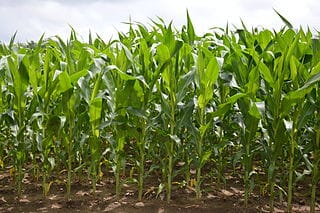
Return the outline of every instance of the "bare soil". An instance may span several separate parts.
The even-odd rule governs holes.
[[[261,193],[253,193],[250,198],[250,202],[246,208],[244,207],[243,194],[243,185],[240,180],[234,179],[230,179],[228,184],[222,189],[218,190],[214,183],[208,184],[203,184],[204,191],[201,200],[195,200],[195,194],[192,187],[184,186],[175,183],[171,203],[165,202],[165,193],[163,192],[156,196],[158,184],[157,178],[151,178],[146,184],[146,191],[141,202],[137,201],[137,193],[136,184],[124,184],[121,196],[117,199],[114,194],[114,184],[112,180],[106,178],[98,183],[95,195],[92,192],[92,186],[89,181],[79,180],[75,180],[72,186],[71,199],[68,200],[66,196],[66,188],[63,180],[53,182],[47,197],[43,196],[41,181],[33,180],[26,173],[23,183],[23,192],[19,199],[16,195],[14,182],[9,171],[5,172],[0,172],[0,212],[70,212],[123,212],[136,213],[153,212],[157,213],[194,212],[260,212],[269,212],[268,208],[269,197],[258,195]],[[304,188],[300,192],[295,194],[293,212],[309,212],[308,198],[305,194]],[[285,212],[286,208],[286,202],[276,202],[275,212]],[[317,212],[320,212],[320,205],[317,205]]]

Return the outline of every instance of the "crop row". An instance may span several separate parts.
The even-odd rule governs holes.
[[[310,197],[311,211],[315,210],[316,197],[319,193],[320,129],[320,40],[308,30],[294,30],[287,21],[287,26],[276,32],[265,29],[249,31],[244,24],[242,29],[216,29],[201,36],[197,36],[189,16],[186,24],[180,31],[173,28],[172,23],[166,24],[160,19],[148,27],[140,23],[130,24],[127,33],[119,33],[117,39],[106,42],[99,37],[93,39],[90,34],[88,42],[81,42],[73,30],[66,43],[58,36],[24,44],[14,43],[14,36],[9,44],[0,44],[0,166],[3,170],[11,168],[17,187],[17,194],[21,195],[23,174],[29,170],[36,178],[41,178],[44,196],[48,194],[52,180],[52,174],[67,170],[66,186],[69,199],[73,176],[85,172],[92,182],[93,192],[100,178],[108,172],[102,168],[111,168],[114,175],[116,195],[120,195],[123,182],[122,176],[128,164],[132,166],[130,176],[138,186],[138,199],[142,200],[144,191],[144,180],[154,173],[161,174],[159,188],[165,190],[167,200],[171,201],[172,183],[178,179],[194,188],[196,198],[200,199],[203,191],[201,184],[209,172],[219,187],[226,183],[225,174],[229,167],[240,168],[245,190],[244,198],[246,205],[253,190],[259,187],[265,189],[270,196],[270,210],[273,211],[274,201],[278,194],[286,195],[290,212],[296,183],[303,181],[310,183]]]

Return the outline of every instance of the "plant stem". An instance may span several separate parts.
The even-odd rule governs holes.
[[[198,156],[198,160],[199,160],[196,172],[197,176],[196,177],[196,199],[200,199],[201,197],[201,173],[202,161],[203,155],[202,157],[203,147],[203,142],[205,134],[206,133],[200,133],[200,138],[197,145]],[[200,126],[204,126],[205,124],[205,108],[202,108],[200,112]]]
[[[141,201],[142,199],[143,190],[144,178],[144,170],[145,152],[145,123],[143,120],[142,131],[140,134],[138,144],[140,156],[139,174],[138,189],[138,200]]]
[[[223,166],[223,162],[222,155],[223,153],[220,152],[220,149],[219,151],[218,154],[219,152],[218,161],[219,161],[218,164],[218,172],[217,176],[218,174],[217,181],[217,188],[218,190],[221,189],[222,175]]]
[[[46,180],[47,182],[46,178],[47,180],[46,176],[47,176],[45,173],[45,171],[42,178],[42,184],[43,192],[43,196],[46,197],[47,193]]]
[[[173,179],[172,175],[173,167],[173,160],[174,144],[173,140],[170,140],[169,143],[170,143],[169,146],[168,155],[169,160],[168,165],[168,169],[167,190],[168,188],[167,197],[167,202],[169,203],[171,199],[172,183],[172,179]],[[171,102],[171,111],[170,130],[170,134],[173,135],[174,135],[175,127],[175,100],[174,95],[171,95],[173,99]]]
[[[140,158],[139,175],[139,179],[138,186],[139,190],[138,195],[138,200],[141,201],[142,199],[143,190],[144,178],[144,160],[145,156],[144,155],[144,151],[141,150],[143,153],[140,154]],[[143,143],[141,146],[144,145]]]
[[[196,199],[200,199],[201,197],[201,185],[200,187],[201,179],[201,167],[200,163],[201,165],[202,151],[202,142],[203,138],[201,136],[201,138],[198,142],[198,150],[199,160],[199,164],[196,171],[197,176],[196,177]]]
[[[120,162],[121,164],[119,157],[119,153],[117,153],[116,156],[116,169],[115,173],[116,183],[116,198],[118,199],[120,195]]]
[[[275,190],[274,192],[275,184],[274,175],[273,173],[270,182],[269,180],[270,184],[270,212],[273,212],[274,210],[274,206]],[[271,166],[274,168],[275,166],[275,162],[272,158]]]
[[[94,165],[93,168],[94,171],[93,172],[92,182],[93,192],[94,198],[96,194],[96,190],[97,176],[96,165]]]
[[[276,144],[281,142],[274,139],[273,143],[271,143],[271,153],[270,166],[272,173],[267,175],[271,177],[270,178],[268,181],[270,185],[270,212],[273,212],[274,210],[275,189],[275,180],[276,162],[277,155],[276,150]],[[279,132],[280,120],[281,119],[279,115],[279,109],[277,108],[276,116],[279,120],[278,120],[274,129],[275,134],[280,134]],[[275,136],[273,137],[276,138]]]
[[[22,193],[22,186],[21,188],[22,184],[22,175],[23,177],[22,171],[22,167],[21,162],[19,162],[18,169],[17,185],[17,190],[18,198],[20,198]]]
[[[173,158],[172,154],[169,154],[169,158],[168,171],[168,181],[167,179],[168,183],[166,184],[168,184],[167,201],[169,203],[171,199],[172,183],[172,172]],[[173,143],[174,142],[170,141],[170,152],[172,151],[173,153]]]
[[[169,151],[169,155],[168,170],[168,174],[167,185],[168,183],[167,190],[168,188],[167,197],[167,202],[169,203],[171,199],[172,183],[172,179],[173,163],[173,156],[174,146],[173,141],[170,140]]]
[[[294,157],[296,138],[296,133],[297,131],[296,126],[298,114],[300,110],[300,105],[298,105],[297,108],[295,108],[293,115],[292,125],[291,136],[290,146],[289,159],[289,171],[288,190],[288,197],[287,204],[288,202],[287,211],[290,212],[292,211],[292,207],[293,189],[293,182],[294,164]]]
[[[320,153],[320,130],[316,130],[316,135],[314,153],[314,161],[312,175],[312,184],[311,195],[310,212],[315,212],[316,200],[317,182],[318,184],[319,171]]]
[[[70,200],[71,198],[71,184],[72,168],[72,158],[71,154],[72,156],[71,149],[71,142],[67,137],[66,139],[68,144],[67,143],[68,155],[67,174],[67,199]]]
[[[294,129],[293,127],[292,131],[290,152],[289,159],[289,172],[288,189],[288,201],[287,211],[290,212],[291,212],[292,206],[292,201],[293,183],[293,171],[294,153]]]
[[[250,183],[249,185],[250,179],[249,174],[251,170],[250,162],[250,146],[248,142],[247,142],[245,147],[246,151],[245,158],[245,174],[244,178],[245,186],[245,207],[247,207],[248,203],[249,196],[250,192]]]
[[[221,187],[223,167],[223,150],[221,147],[221,151],[219,148],[218,150],[218,166],[217,171],[218,169],[217,180],[217,189],[219,190]],[[223,130],[220,126],[219,131],[219,139],[218,144],[222,144]]]
[[[191,169],[189,161],[189,155],[187,155],[186,158],[186,166],[187,168],[185,174],[185,180],[187,184],[189,184],[191,179],[191,175],[190,170]]]

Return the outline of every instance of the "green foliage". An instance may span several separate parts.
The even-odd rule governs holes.
[[[291,211],[291,202],[294,196],[294,185],[303,180],[309,180],[306,175],[311,174],[311,200],[313,211],[316,198],[316,187],[319,182],[319,123],[320,40],[308,30],[294,30],[290,22],[277,12],[287,26],[277,32],[265,29],[249,31],[243,23],[242,29],[218,29],[201,36],[197,35],[187,11],[187,25],[176,31],[171,23],[167,24],[160,18],[147,27],[140,23],[129,23],[128,33],[119,33],[119,39],[106,42],[99,37],[95,38],[90,34],[88,43],[79,40],[74,29],[66,42],[59,37],[46,38],[42,36],[37,43],[27,45],[15,43],[13,36],[9,44],[0,46],[0,168],[14,167],[18,195],[21,191],[23,174],[27,165],[32,165],[33,175],[37,178],[42,177],[43,195],[49,194],[52,174],[67,171],[67,194],[70,199],[73,176],[81,176],[84,172],[92,181],[93,193],[99,179],[108,174],[107,168],[112,168],[116,185],[116,194],[119,198],[123,182],[138,183],[138,200],[143,200],[145,179],[155,174],[159,175],[158,195],[165,191],[169,203],[176,182],[180,181],[196,192],[196,196],[199,200],[203,191],[201,184],[209,175],[219,184],[227,181],[224,177],[228,164],[240,168],[244,183],[246,204],[250,199],[250,195],[256,187],[268,188],[271,212],[278,194],[287,193],[288,211]]]

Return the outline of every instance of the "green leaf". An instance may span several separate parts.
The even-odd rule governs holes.
[[[125,142],[125,138],[123,134],[121,134],[120,137],[117,138],[117,144],[116,151],[119,152],[123,150],[124,148]]]
[[[144,91],[139,82],[140,81],[136,81],[135,80],[134,85],[133,87],[135,92],[136,92],[136,96],[140,101],[142,104],[144,101]]]
[[[189,44],[191,44],[191,46],[194,42],[196,37],[194,28],[190,17],[189,14],[188,9],[187,11],[187,31],[189,40]]]
[[[165,44],[161,44],[157,47],[156,51],[157,50],[156,56],[160,62],[160,63],[164,64],[163,63],[167,62],[170,58],[170,52],[168,48]]]
[[[66,73],[68,72],[61,72],[58,77],[59,81],[59,92],[62,93],[63,93],[72,88],[74,87],[71,85],[71,81],[70,76]]]
[[[249,112],[250,115],[257,119],[260,119],[261,117],[261,115],[258,109],[258,108],[254,102],[252,103],[251,104],[251,105],[248,112]]]
[[[200,109],[202,109],[206,107],[206,99],[205,94],[200,94],[198,98],[198,104]]]
[[[195,72],[191,70],[191,71],[184,75],[180,77],[178,84],[177,95],[177,101],[178,103],[182,101],[185,97],[189,90],[189,86],[193,83]]]
[[[62,128],[63,124],[59,116],[55,115],[51,115],[48,120],[46,124],[46,129],[47,137],[51,137],[50,138],[55,135],[57,136],[57,135],[61,128]]]
[[[320,81],[320,72],[310,77],[302,87],[297,90],[290,92],[285,96],[282,102],[281,107],[282,107],[281,109],[283,114],[286,115],[289,113],[291,106],[295,104],[299,101],[304,98],[306,94],[307,94],[312,90],[312,86]]]
[[[97,96],[98,92],[99,92],[102,79],[102,74],[103,74],[101,71],[98,75],[96,80],[95,81],[94,87],[91,95],[90,102],[92,102]]]
[[[236,166],[236,164],[240,162],[241,158],[243,158],[243,156],[245,153],[244,154],[243,149],[242,149],[236,153],[233,158],[232,162],[234,169]]]
[[[219,74],[219,69],[220,71],[219,65],[216,58],[214,57],[213,57],[208,64],[207,68],[206,69],[204,79],[205,77],[205,85],[206,87],[210,87],[217,81]]]
[[[18,69],[21,81],[21,83],[25,84],[25,85],[29,83],[29,74],[27,68],[25,64],[25,62],[24,62],[26,57],[24,57],[22,61],[21,61],[19,65],[19,69]]]
[[[234,95],[228,98],[227,97],[226,103],[234,104],[239,98],[245,97],[248,95],[244,93],[238,93]]]
[[[223,117],[225,114],[238,99],[242,98],[247,96],[247,94],[243,93],[238,93],[228,98],[227,99],[225,103],[219,105],[217,110],[212,113],[212,116],[215,117]]]
[[[257,91],[259,88],[259,73],[256,67],[255,67],[250,71],[249,78],[249,82],[245,85],[247,89],[247,93],[253,96],[255,96]]]
[[[290,59],[290,66],[291,76],[293,83],[295,83],[296,86],[298,86],[297,77],[297,65],[296,67],[297,60],[293,55]]]
[[[281,19],[286,25],[288,27],[291,29],[293,28],[293,25],[285,18],[276,10],[274,8],[274,10]]]
[[[270,86],[273,86],[274,84],[274,80],[272,75],[268,67],[261,61],[258,65],[260,73],[263,75],[263,79],[267,82],[268,82]]]
[[[92,128],[92,130],[95,136],[98,137],[99,137],[99,128],[98,130],[101,121],[102,103],[102,98],[95,98],[90,102],[89,111],[90,121]]]
[[[209,101],[212,99],[213,95],[213,86],[215,82],[216,82],[219,75],[219,65],[216,58],[214,56],[209,62],[205,70],[199,70],[198,72],[200,83],[200,93],[198,98],[198,102],[199,106],[201,109],[205,108]]]
[[[316,108],[316,106],[308,101],[307,101],[302,108],[300,113],[299,114],[298,120],[297,129],[303,128],[304,126],[314,113]]]
[[[121,43],[121,47],[122,47],[128,60],[131,62],[133,62],[133,58],[132,54],[128,48],[124,45]]]
[[[318,72],[318,73],[310,77],[307,81],[299,90],[304,90],[309,88],[315,84],[316,83],[320,81],[320,72]]]
[[[172,57],[174,57],[179,51],[183,45],[183,41],[181,39],[177,39],[175,43],[175,45],[170,55]]]
[[[208,161],[210,157],[212,152],[210,151],[212,150],[206,150],[202,156],[201,158],[200,167],[203,167],[207,161]]]
[[[28,78],[28,73],[24,64],[22,61],[25,56],[26,55],[19,55],[15,57],[11,56],[7,57],[7,62],[8,66],[13,82],[14,91],[15,97],[15,107],[17,108],[19,116],[22,116],[25,106],[26,105],[24,100],[25,98],[24,94],[27,88],[29,77]],[[19,123],[21,124],[22,120],[19,119]],[[22,60],[18,59],[22,57]]]
[[[15,42],[14,43],[17,33],[17,31],[15,31],[14,35],[11,37],[9,43],[8,48],[11,50]]]
[[[79,78],[86,76],[88,74],[88,70],[82,70],[77,72],[76,72],[70,75],[70,80],[72,84],[73,84],[79,80]]]
[[[268,171],[268,180],[272,180],[273,175],[274,177],[274,172],[276,168],[276,166],[271,164],[270,166],[269,164]]]
[[[210,122],[205,125],[201,125],[199,128],[200,136],[202,139],[205,135],[205,134],[209,128],[211,123]]]
[[[289,44],[289,48],[286,55],[286,62],[289,62],[294,52],[294,51],[297,47],[297,45],[300,40],[300,34],[296,34],[292,43],[291,41]]]

